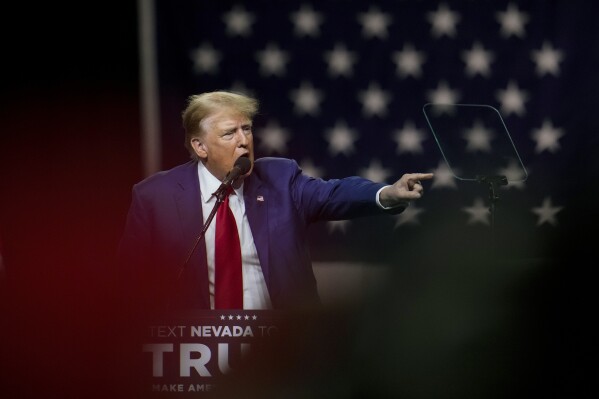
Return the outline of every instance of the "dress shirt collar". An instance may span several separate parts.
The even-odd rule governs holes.
[[[202,202],[207,203],[213,200],[212,194],[217,191],[221,184],[221,183],[204,165],[201,161],[198,161],[198,173],[201,190]],[[243,198],[243,182],[239,188],[234,189],[235,192],[239,199]]]

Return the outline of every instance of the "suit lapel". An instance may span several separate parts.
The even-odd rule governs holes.
[[[266,283],[272,296],[271,274],[270,270],[269,253],[268,213],[269,192],[254,173],[248,177],[244,183],[244,200],[246,212],[256,248]]]
[[[190,162],[188,168],[184,168],[177,180],[178,190],[175,191],[174,199],[176,204],[182,231],[184,253],[181,262],[183,263],[187,258],[201,232],[203,225],[203,217],[199,181],[196,162]],[[210,303],[209,298],[208,273],[206,259],[206,249],[205,240],[202,238],[195,249],[186,267],[185,273],[189,273],[196,274],[191,271],[197,269],[199,278],[202,302],[209,308]]]

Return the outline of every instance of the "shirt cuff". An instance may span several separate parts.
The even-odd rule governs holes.
[[[381,204],[380,199],[380,195],[381,191],[387,187],[391,186],[390,185],[386,185],[378,190],[376,194],[376,202],[378,206],[382,209],[387,210],[394,209],[400,207],[404,207],[404,208],[409,206],[410,202],[406,200],[405,201],[401,201],[392,206],[386,207]]]

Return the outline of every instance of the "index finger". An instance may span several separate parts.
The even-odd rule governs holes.
[[[412,173],[407,175],[408,179],[411,180],[417,181],[422,180],[428,180],[433,178],[434,174],[432,173]]]

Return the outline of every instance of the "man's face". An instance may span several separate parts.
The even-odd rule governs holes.
[[[204,132],[201,137],[192,139],[192,146],[199,157],[204,163],[208,170],[217,178],[222,181],[226,175],[233,167],[236,160],[242,156],[248,157],[252,163],[252,168],[243,178],[247,177],[252,172],[254,157],[253,148],[252,121],[238,112],[229,109],[225,109],[214,114],[208,117],[202,124]]]

